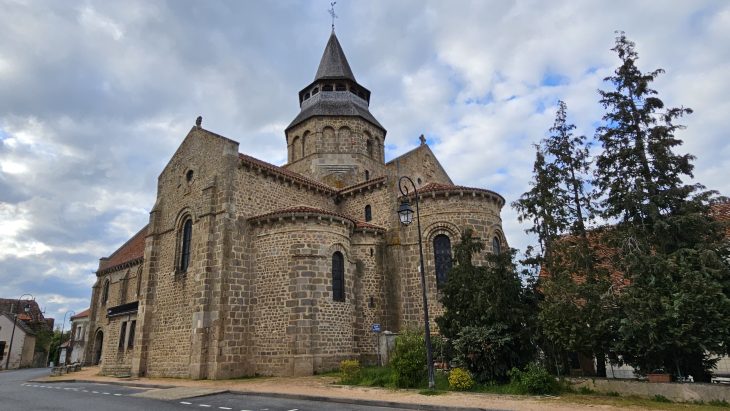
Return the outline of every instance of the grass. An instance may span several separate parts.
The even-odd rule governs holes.
[[[554,399],[549,400],[562,403],[584,405],[588,406],[605,405],[612,406],[620,409],[639,408],[651,410],[682,411],[717,411],[726,410],[728,406],[718,405],[710,403],[687,403],[656,401],[653,397],[652,399],[635,396],[613,396],[609,394],[604,394],[586,395],[575,393],[565,393]]]

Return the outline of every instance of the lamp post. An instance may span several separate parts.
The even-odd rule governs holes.
[[[61,350],[61,347],[63,343],[63,336],[66,316],[70,313],[77,314],[72,310],[68,310],[64,315],[62,325],[60,338],[58,352],[59,350],[59,358],[58,362],[59,362],[58,366],[62,365],[61,362],[60,354]],[[68,353],[68,348],[66,353],[67,355]],[[64,365],[65,363],[65,358],[64,360]]]
[[[29,296],[34,300],[34,295],[26,293],[20,296],[17,301],[17,306],[12,310],[14,315],[13,327],[12,331],[9,345],[8,350],[8,355],[6,360],[5,369],[9,369],[9,362],[12,350],[13,341],[14,337],[14,332],[16,327],[18,314],[17,313],[17,309],[20,305],[20,302],[24,296]],[[30,311],[30,305],[31,304],[27,303],[24,308],[24,311],[27,315]]]
[[[428,308],[427,292],[424,269],[424,263],[422,238],[420,222],[419,197],[415,184],[408,176],[402,176],[399,180],[398,185],[403,198],[398,210],[399,218],[402,224],[407,226],[411,224],[413,220],[413,211],[408,200],[408,182],[413,188],[413,193],[415,201],[420,263],[419,267],[422,291],[424,318],[425,336],[426,356],[428,372],[428,384],[430,390],[434,390],[435,386],[434,371],[432,349],[430,334],[430,328]]]

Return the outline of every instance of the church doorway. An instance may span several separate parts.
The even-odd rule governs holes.
[[[103,334],[102,330],[98,330],[95,336],[94,342],[93,361],[93,365],[98,365],[101,360],[103,344]]]

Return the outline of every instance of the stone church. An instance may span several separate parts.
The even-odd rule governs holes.
[[[103,374],[217,379],[257,375],[306,375],[337,368],[341,359],[358,358],[367,363],[376,357],[376,343],[371,328],[373,323],[390,332],[422,324],[423,312],[419,268],[417,224],[401,225],[397,213],[401,198],[397,180],[404,175],[414,180],[419,196],[429,308],[432,320],[442,312],[439,302],[439,287],[447,278],[453,248],[465,228],[473,229],[494,253],[506,245],[499,214],[506,200],[494,191],[455,185],[422,137],[418,147],[385,163],[384,151],[386,130],[369,110],[371,92],[358,83],[333,30],[313,81],[297,93],[301,110],[284,131],[288,153],[288,163],[278,167],[240,152],[238,142],[202,128],[199,118],[159,176],[156,201],[150,213],[149,224],[108,257],[101,258],[92,295],[86,360],[100,365]]]

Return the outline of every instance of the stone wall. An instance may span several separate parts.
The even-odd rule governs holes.
[[[346,220],[325,217],[321,219],[313,218],[294,217],[259,223],[255,226],[252,235],[255,239],[253,246],[256,297],[252,303],[254,315],[256,373],[263,375],[310,375],[315,372],[336,368],[341,360],[355,356],[354,332],[355,312],[355,278],[356,266],[351,249],[350,236],[353,224]],[[337,250],[345,256],[345,301],[332,301],[332,255]]]
[[[368,122],[356,117],[328,118],[314,117],[287,131],[288,162],[285,168],[322,182],[338,189],[365,181],[365,172],[367,169],[370,180],[384,175],[384,133],[379,129]]]

